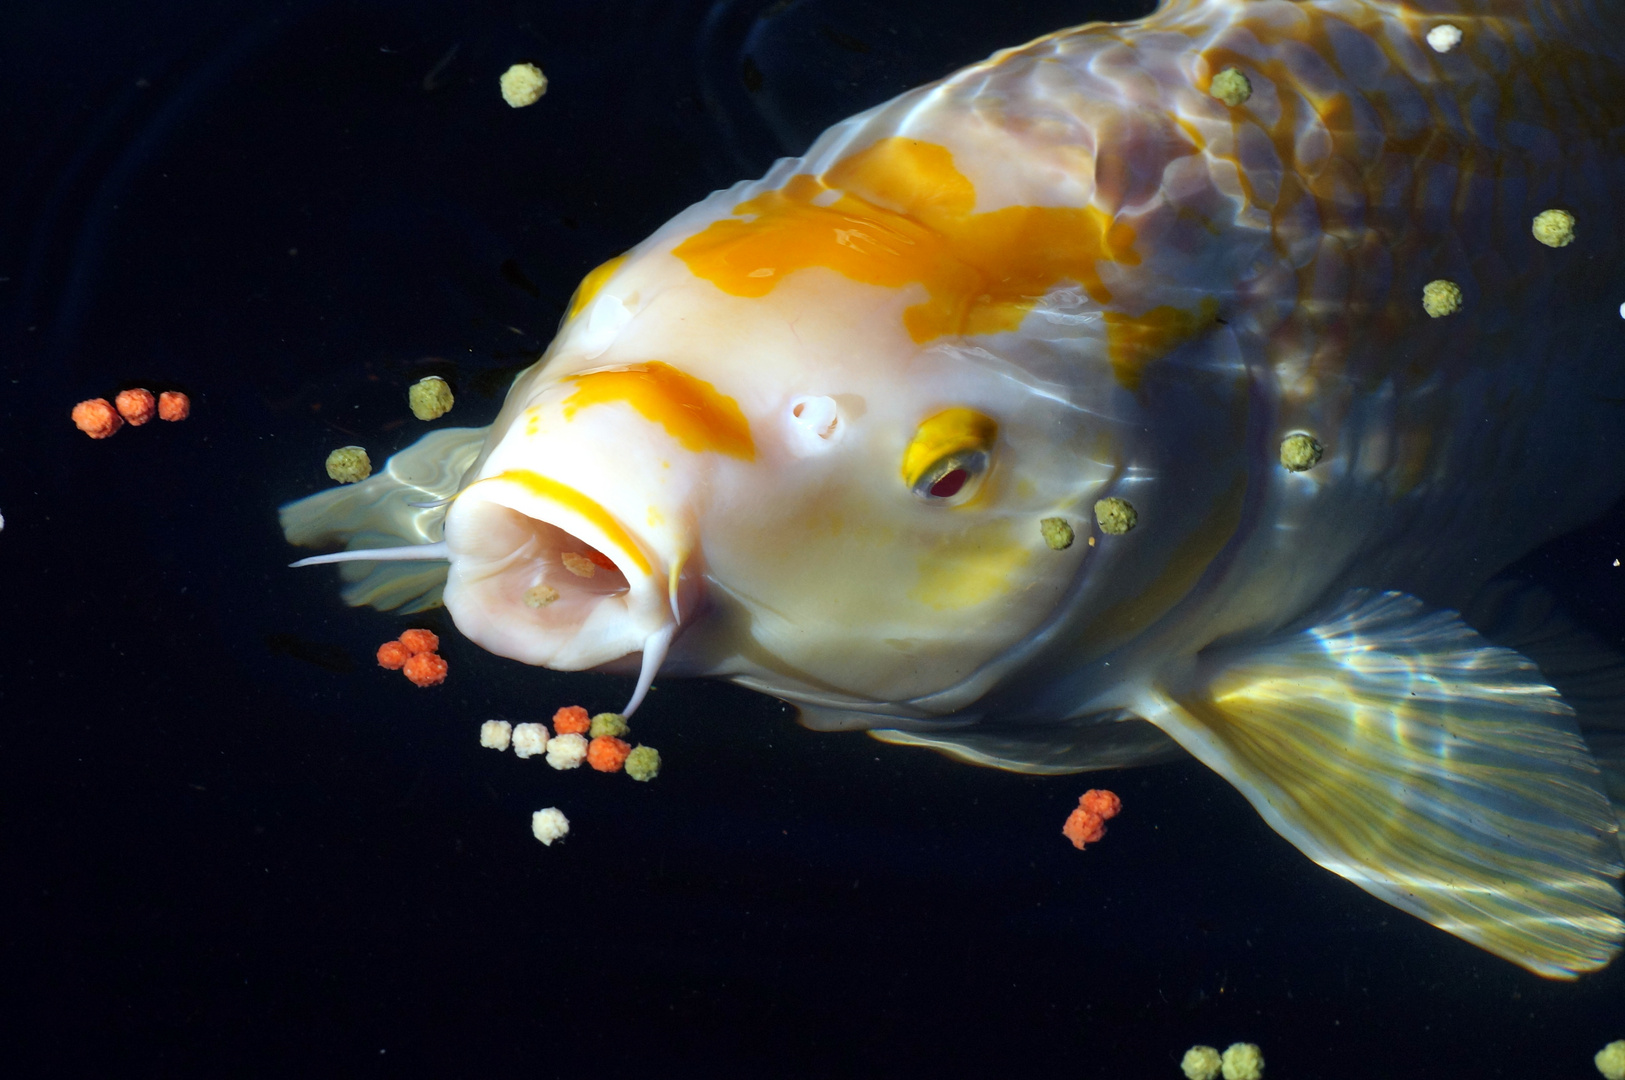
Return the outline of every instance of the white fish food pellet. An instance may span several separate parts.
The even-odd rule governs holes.
[[[545,725],[538,723],[522,723],[515,726],[512,733],[512,745],[517,758],[526,759],[546,752],[549,740],[549,732]]]
[[[579,767],[586,756],[588,745],[587,740],[579,734],[570,733],[556,736],[549,741],[546,754],[547,763],[552,767],[559,770],[573,769]]]
[[[551,807],[532,813],[532,831],[536,839],[549,846],[555,841],[563,838],[568,834],[570,826],[567,818],[559,809]]]
[[[482,747],[503,751],[507,750],[510,744],[512,731],[512,725],[505,721],[492,720],[482,723],[480,731],[480,743]]]
[[[1450,24],[1441,24],[1430,29],[1426,36],[1427,43],[1435,51],[1442,54],[1452,51],[1462,41],[1463,33],[1458,27]]]

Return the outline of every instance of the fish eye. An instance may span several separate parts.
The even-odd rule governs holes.
[[[799,454],[805,455],[825,450],[840,438],[843,429],[836,400],[826,396],[801,396],[790,401],[788,417],[792,448]]]
[[[964,502],[974,495],[991,462],[991,456],[998,430],[997,421],[970,408],[957,407],[938,412],[921,423],[904,454],[901,471],[904,482],[915,495],[931,502]]]

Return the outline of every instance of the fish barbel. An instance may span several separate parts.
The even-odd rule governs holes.
[[[1489,579],[1524,552],[1604,511],[1625,490],[1625,213],[1625,10],[1614,0],[1168,0],[1148,19],[1066,29],[836,124],[801,157],[698,203],[584,279],[547,354],[517,380],[492,427],[434,432],[368,481],[283,507],[289,541],[349,549],[304,562],[349,561],[348,602],[412,610],[443,601],[463,634],[497,654],[552,668],[638,671],[630,713],[659,671],[727,677],[797,704],[810,727],[861,730],[987,765],[1047,774],[1103,769],[1191,753],[1235,784],[1271,825],[1317,862],[1388,902],[1547,977],[1569,977],[1607,964],[1623,940],[1618,798],[1625,797],[1625,667],[1525,593]]]

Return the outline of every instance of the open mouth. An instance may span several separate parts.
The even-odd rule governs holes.
[[[643,653],[639,686],[628,709],[636,708],[664,657],[676,626],[666,576],[642,542],[597,501],[557,481],[526,471],[507,471],[477,482],[462,493],[447,514],[445,534],[450,565],[444,600],[460,630],[477,644],[499,655],[558,670],[580,670],[599,666],[638,652]]]

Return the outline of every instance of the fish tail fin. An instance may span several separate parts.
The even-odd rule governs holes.
[[[1618,817],[1604,790],[1604,777],[1568,706],[1525,655],[1490,643],[1453,612],[1428,611],[1408,594],[1358,592],[1316,626],[1253,646],[1215,647],[1200,659],[1197,676],[1181,691],[1152,693],[1140,712],[1238,787],[1270,825],[1316,861],[1374,895],[1487,950],[1550,978],[1569,978],[1607,965],[1625,940],[1625,906],[1615,881],[1622,872]]]
[[[288,542],[297,546],[326,547],[341,545],[346,551],[440,542],[445,512],[443,501],[455,495],[485,440],[487,428],[443,428],[423,437],[411,446],[391,456],[383,469],[360,483],[323,491],[280,507],[280,522]],[[409,613],[439,606],[448,567],[442,562],[377,562],[362,560],[339,565],[346,604]]]

